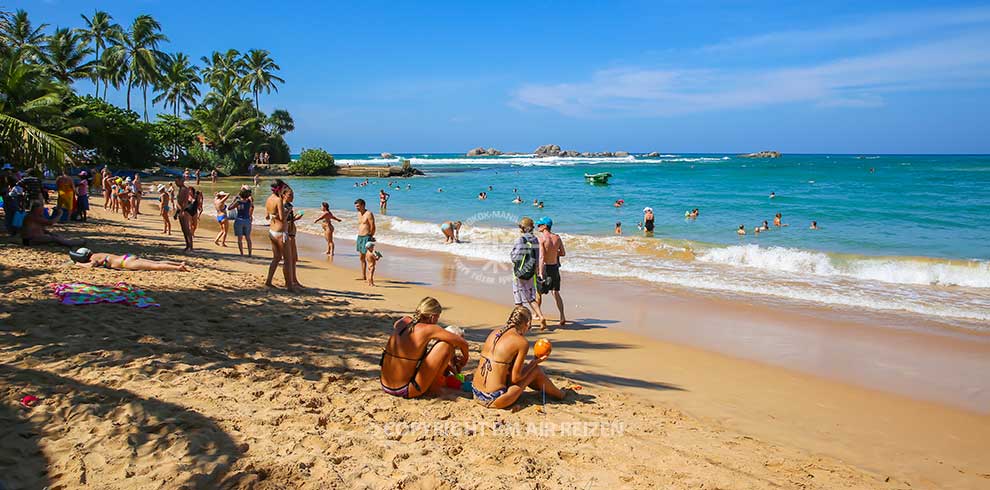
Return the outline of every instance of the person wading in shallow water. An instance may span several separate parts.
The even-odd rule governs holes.
[[[367,282],[367,260],[366,262],[367,245],[376,232],[376,228],[374,215],[366,209],[366,202],[362,199],[355,200],[355,208],[358,213],[358,232],[356,240],[356,249],[360,257],[362,275],[361,280]]]

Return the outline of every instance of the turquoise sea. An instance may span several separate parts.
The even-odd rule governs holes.
[[[299,206],[316,209],[324,199],[346,218],[352,216],[354,198],[363,198],[377,211],[379,188],[391,193],[388,216],[380,218],[379,241],[384,244],[438,251],[504,263],[515,234],[511,224],[520,216],[550,216],[570,247],[564,271],[629,278],[701,290],[751,294],[849,307],[901,311],[979,323],[990,322],[990,156],[878,155],[786,155],[778,159],[751,159],[719,154],[669,154],[658,157],[594,158],[564,158],[527,155],[470,158],[455,154],[410,154],[383,161],[376,155],[336,155],[338,164],[398,164],[401,157],[428,173],[425,177],[396,180],[388,190],[389,179],[374,179],[366,186],[355,186],[364,178],[293,179]],[[437,224],[444,220],[463,220],[465,244],[443,245]],[[656,232],[650,237],[637,229],[644,206],[655,209]],[[752,229],[779,212],[788,226],[755,235]],[[588,185],[582,175],[603,172],[614,174],[607,186]],[[685,210],[699,208],[698,219],[685,219]],[[350,236],[354,224],[345,222],[339,232]],[[614,236],[615,222],[622,222],[623,236]],[[735,231],[742,223],[749,234],[740,238]],[[533,199],[545,202],[543,210],[532,206]],[[478,192],[488,192],[488,200],[478,200]],[[620,209],[612,205],[618,198],[626,202]],[[524,203],[511,203],[517,191]],[[819,230],[808,229],[812,220],[818,221]]]

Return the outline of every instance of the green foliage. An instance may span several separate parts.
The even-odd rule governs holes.
[[[70,96],[67,101],[71,107],[70,114],[75,123],[87,130],[83,133],[71,135],[71,139],[83,148],[91,150],[94,154],[93,158],[96,163],[107,163],[114,167],[143,168],[151,166],[159,160],[161,152],[160,146],[153,137],[154,125],[142,122],[136,112],[123,109],[92,96]]]
[[[161,150],[161,154],[165,159],[173,162],[178,160],[190,146],[195,144],[196,134],[195,128],[190,121],[171,115],[159,114],[156,120],[151,126],[151,138]]]
[[[0,155],[20,165],[60,167],[79,157],[118,167],[146,167],[163,160],[230,173],[244,173],[258,151],[268,152],[271,163],[289,162],[289,149],[283,136],[295,128],[289,112],[275,109],[270,116],[259,110],[259,94],[276,92],[283,80],[277,76],[279,68],[266,50],[256,49],[243,54],[236,50],[216,51],[204,58],[202,68],[195,66],[184,53],[166,53],[159,48],[168,41],[159,22],[149,15],[140,15],[122,28],[109,13],[100,11],[81,16],[84,24],[78,28],[53,28],[48,24],[33,22],[23,9],[11,15],[0,8],[0,139]],[[82,97],[73,92],[72,82],[87,78],[95,82],[95,95]],[[110,87],[126,94],[127,110],[105,102]],[[131,110],[132,90],[138,90],[143,103],[143,118]],[[148,90],[152,91],[152,104],[165,109],[153,123],[149,123]],[[312,161],[312,173],[321,173],[332,167],[332,156],[329,165],[322,158]]]
[[[334,157],[329,153],[321,149],[307,149],[302,152],[299,159],[295,161],[291,161],[288,166],[289,171],[294,174],[310,176],[319,175],[330,175],[335,171],[336,167],[334,161]]]

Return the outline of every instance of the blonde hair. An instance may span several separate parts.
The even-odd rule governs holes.
[[[413,324],[418,324],[425,316],[438,315],[442,312],[442,307],[437,299],[430,297],[424,297],[418,305],[415,311],[411,316]]]
[[[529,309],[521,305],[516,305],[510,314],[506,322],[506,326],[514,328],[518,330],[530,322],[532,318],[532,315]]]

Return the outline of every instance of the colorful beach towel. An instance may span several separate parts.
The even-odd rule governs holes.
[[[159,305],[141,289],[133,287],[122,281],[111,286],[104,286],[81,283],[73,283],[51,284],[54,294],[62,304],[73,305],[79,305],[105,303],[122,303],[135,306],[139,308],[158,307]]]

